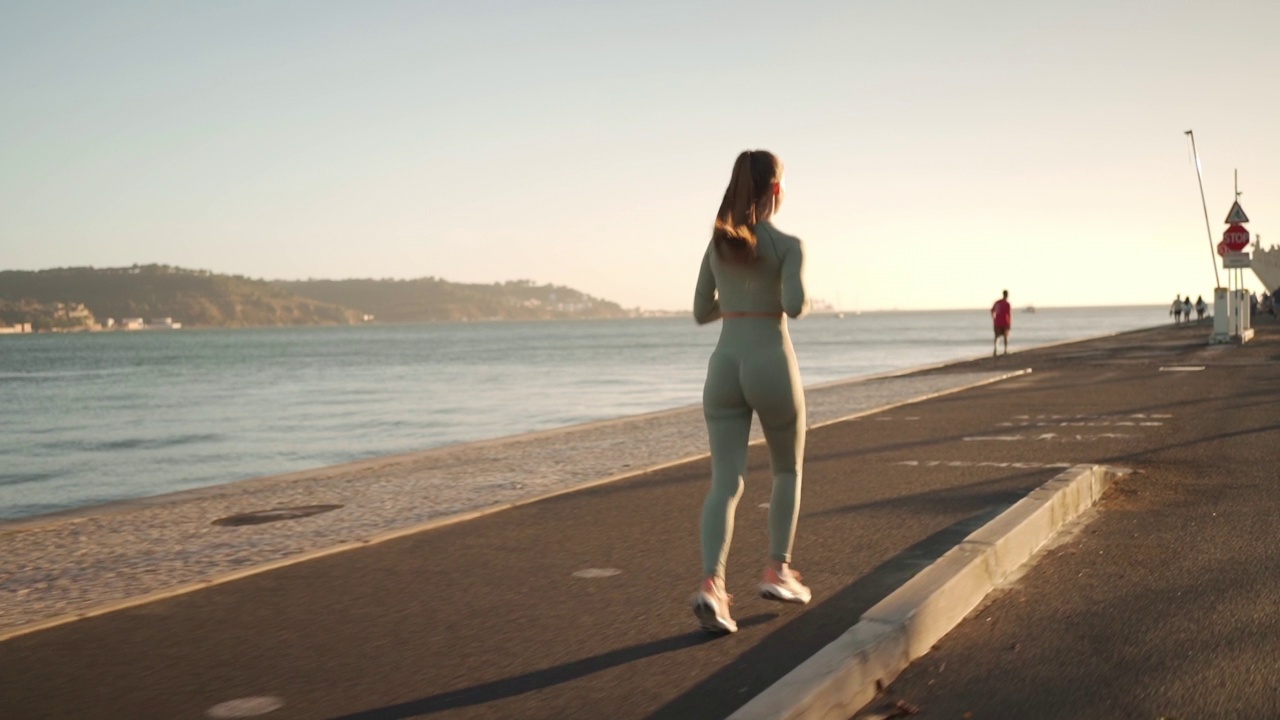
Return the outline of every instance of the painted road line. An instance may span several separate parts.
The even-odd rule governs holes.
[[[1059,420],[1052,423],[1046,423],[1046,421],[1037,421],[1037,423],[996,423],[996,428],[1157,428],[1165,424],[1158,420]]]
[[[962,460],[905,460],[896,462],[892,464],[913,467],[989,467],[1026,469],[1049,468],[1069,468],[1079,464],[1074,462],[1052,462],[986,461]]]
[[[1135,413],[1125,415],[1103,414],[1077,414],[1065,415],[1057,414],[1027,415],[1014,415],[1013,418],[1019,420],[1064,420],[1087,419],[1124,418],[1144,419],[1146,418],[1169,419],[1175,416],[1166,413],[1156,414]]]
[[[1045,441],[1068,442],[1092,442],[1098,440],[1134,437],[1133,435],[1121,433],[1103,433],[1090,435],[1072,434],[1043,433],[1035,435],[968,436],[962,438],[963,441]]]
[[[1094,414],[1060,415],[1014,415],[1011,420],[996,423],[994,427],[1007,428],[1056,427],[1155,427],[1164,425],[1163,420],[1173,418],[1172,414],[1147,414],[1138,413],[1125,415],[1098,415]]]
[[[210,708],[204,714],[209,718],[222,719],[256,717],[272,712],[284,706],[284,702],[280,698],[272,696],[258,696],[241,698],[221,703]]]
[[[586,568],[572,573],[573,577],[585,579],[597,579],[601,578],[612,577],[622,573],[622,570],[615,568]]]

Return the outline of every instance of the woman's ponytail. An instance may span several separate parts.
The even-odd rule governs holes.
[[[754,227],[758,221],[758,209],[762,201],[770,192],[780,173],[776,157],[766,151],[744,151],[736,159],[729,184],[717,215],[712,239],[718,256],[723,260],[743,264],[752,264],[756,258],[756,238]]]

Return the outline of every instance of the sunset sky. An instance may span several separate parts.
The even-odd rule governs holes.
[[[0,8],[0,270],[161,263],[267,279],[435,276],[466,283],[522,279],[567,285],[630,307],[685,309],[733,159],[741,149],[769,148],[785,161],[788,197],[776,224],[806,241],[810,292],[846,309],[986,307],[1006,287],[1018,306],[1168,303],[1175,293],[1211,296],[1214,272],[1186,130],[1195,129],[1215,244],[1232,200],[1232,169],[1239,168],[1243,205],[1266,246],[1280,241],[1280,4],[1273,1],[861,2],[476,2],[9,2]]]

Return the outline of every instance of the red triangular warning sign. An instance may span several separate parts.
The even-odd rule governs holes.
[[[1237,200],[1233,204],[1225,221],[1224,222],[1228,224],[1248,223],[1250,221]]]

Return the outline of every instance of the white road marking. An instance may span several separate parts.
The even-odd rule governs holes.
[[[1115,415],[1099,414],[1021,414],[1012,416],[1012,421],[997,422],[994,427],[1001,429],[1064,428],[1156,427],[1163,426],[1165,422],[1152,418],[1170,418],[1174,416],[1167,413],[1132,413]],[[963,441],[1001,441],[1005,442],[1028,441],[1089,442],[1100,440],[1133,437],[1126,433],[1106,432],[1091,434],[1077,434],[1050,432],[1041,432],[1033,434],[998,434],[969,436],[963,437]]]
[[[909,460],[896,462],[893,464],[915,467],[1008,467],[1024,469],[1045,468],[1065,468],[1072,467],[1077,463],[1061,462],[1046,463],[1032,462],[1010,462],[968,461],[964,460],[952,461],[932,460],[928,461]]]
[[[224,702],[209,708],[205,714],[211,718],[238,718],[253,717],[266,714],[284,706],[283,700],[277,697],[267,696],[241,698]]]
[[[1038,421],[1038,423],[996,423],[996,428],[1105,428],[1113,425],[1117,427],[1132,428],[1138,425],[1149,428],[1165,424],[1158,420],[1144,420],[1137,423],[1132,420],[1060,420],[1055,423],[1046,423],[1046,421]]]
[[[767,503],[762,503],[758,505],[759,508],[766,509],[770,507],[770,503],[766,502]]]
[[[613,568],[589,568],[577,571],[572,574],[574,577],[590,579],[603,578],[617,575],[623,572],[619,569]]]
[[[1161,366],[1158,371],[1165,372],[1188,372],[1201,371],[1205,369],[1205,366]]]
[[[1154,414],[1135,413],[1126,415],[1103,414],[1072,414],[1068,415],[1060,414],[1018,415],[1011,416],[1016,420],[1038,420],[1042,421],[1047,420],[1111,420],[1123,418],[1143,419],[1150,418],[1161,418],[1165,419],[1172,418],[1172,414]]]
[[[1002,428],[1055,427],[1133,427],[1138,426],[1149,427],[1162,426],[1164,422],[1153,418],[1172,418],[1171,414],[1153,414],[1136,413],[1127,415],[1104,415],[1088,414],[1066,415],[1049,414],[1033,415],[1013,415],[1013,421],[998,422],[994,426]]]
[[[1131,437],[1131,435],[1123,433],[1073,434],[1043,433],[1038,435],[969,436],[962,439],[966,441],[1050,441],[1073,442],[1090,442],[1102,439],[1113,439]]]

